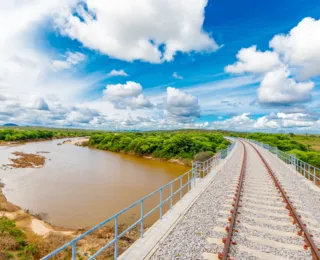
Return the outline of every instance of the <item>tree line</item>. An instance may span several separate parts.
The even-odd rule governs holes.
[[[112,133],[96,134],[92,135],[89,142],[89,146],[104,150],[115,152],[123,152],[133,154],[140,156],[146,155],[150,155],[155,158],[172,159],[172,158],[185,159],[193,159],[196,154],[200,152],[207,152],[212,155],[218,151],[226,148],[229,144],[229,142],[223,138],[221,134],[201,132],[187,132],[166,132],[122,133]]]
[[[23,129],[15,128],[17,129],[9,128],[3,128],[5,129],[0,129],[0,141],[24,141],[28,140],[47,139],[51,139],[67,137],[86,136],[90,135],[93,133],[88,131],[83,130],[49,130],[45,129],[41,130],[37,129],[36,130],[30,129]]]

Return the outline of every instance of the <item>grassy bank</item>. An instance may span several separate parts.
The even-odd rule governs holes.
[[[0,185],[0,259],[35,260],[39,260],[51,252],[83,233],[89,229],[69,230],[52,226],[40,220],[39,217],[34,216],[7,201],[1,190]],[[84,255],[88,256],[93,254],[114,238],[114,228],[109,226],[103,226],[77,243],[77,247],[82,254],[77,255],[77,260],[88,259]],[[120,253],[127,249],[135,241],[139,238],[139,229],[133,228],[120,239],[118,244]],[[70,247],[65,250],[53,258],[59,260],[71,259],[71,249]],[[109,248],[100,256],[95,259],[105,259],[109,260],[113,259],[113,248]],[[119,224],[119,233],[128,228],[128,225]],[[147,227],[144,228],[146,232]]]
[[[294,140],[302,143],[306,145],[307,145],[308,149],[320,152],[320,135],[312,135],[314,134],[306,135],[301,135],[289,134],[290,137]]]
[[[99,149],[115,152],[122,152],[139,156],[145,156],[167,160],[177,159],[188,164],[198,152],[207,152],[212,155],[218,151],[224,149],[228,146],[229,142],[224,139],[222,135],[217,133],[184,131],[179,132],[175,131],[176,132],[154,132],[132,133],[112,133],[96,134],[92,135],[89,142],[89,146]]]
[[[5,217],[0,217],[0,259],[38,260],[42,258],[48,254],[71,240],[85,231],[85,230],[74,231],[74,233],[70,235],[66,235],[58,232],[51,232],[44,236],[34,234],[24,227],[22,228],[17,225],[22,220],[15,221]],[[83,254],[78,254],[76,258],[80,260],[85,259],[99,250],[109,241],[114,239],[114,227],[105,226],[81,240],[77,244],[78,250]],[[120,241],[118,243],[120,255],[124,251],[139,238],[139,229],[134,228],[118,240]],[[71,259],[72,252],[70,247],[55,256],[54,259],[59,260]],[[95,259],[99,259],[113,260],[113,249],[111,246]],[[119,225],[119,232],[123,231],[129,226],[125,225]]]

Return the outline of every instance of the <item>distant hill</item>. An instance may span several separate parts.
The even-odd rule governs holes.
[[[8,124],[3,124],[3,126],[19,126],[17,124],[11,123],[6,123]]]

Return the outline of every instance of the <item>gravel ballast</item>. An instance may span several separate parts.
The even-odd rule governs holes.
[[[218,211],[224,210],[223,205],[226,201],[228,189],[225,187],[229,187],[235,176],[239,174],[242,161],[243,151],[242,146],[238,143],[234,149],[234,151],[223,168],[216,175],[211,183],[198,199],[191,207],[182,219],[163,242],[159,246],[158,250],[154,254],[151,259],[178,259],[191,260],[202,259],[202,252],[210,252],[217,248],[217,245],[207,243],[207,237],[213,237],[215,227],[219,224],[219,219],[224,216]],[[218,246],[218,249],[222,250],[222,246]]]
[[[298,235],[299,227],[293,224],[293,220],[280,194],[257,153],[249,144],[245,143],[247,154],[247,161],[245,177],[241,194],[235,228],[239,232],[234,232],[232,241],[237,242],[230,247],[229,256],[235,259],[275,259],[312,260],[311,249],[304,249],[305,242],[304,237]],[[228,219],[231,215],[232,203],[241,167],[243,155],[243,146],[238,142],[237,146],[225,165],[216,175],[210,184],[171,232],[161,243],[151,258],[152,259],[216,259],[218,253],[223,252],[222,238],[226,237],[225,227],[229,225]],[[270,166],[277,177],[282,187],[286,192],[297,211],[301,216],[309,231],[313,236],[315,242],[320,248],[320,189],[292,168],[265,149],[255,145]]]

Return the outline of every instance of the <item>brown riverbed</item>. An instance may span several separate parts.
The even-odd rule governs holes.
[[[29,168],[0,170],[0,178],[5,185],[3,191],[9,201],[35,214],[41,214],[45,220],[54,225],[70,228],[81,228],[90,227],[100,222],[149,193],[172,180],[188,170],[188,167],[165,162],[145,159],[127,155],[117,154],[69,144],[58,145],[63,140],[54,140],[43,142],[29,143],[24,145],[11,147],[7,146],[0,147],[0,165],[10,163],[10,154],[16,151],[24,153],[35,154],[40,151],[49,152],[41,155],[46,156],[46,164],[41,168]],[[121,217],[121,223],[131,223],[140,217],[140,208],[138,205]],[[146,201],[146,209],[151,208],[159,202],[159,193]],[[151,224],[158,219],[157,212],[146,219],[146,225]]]

